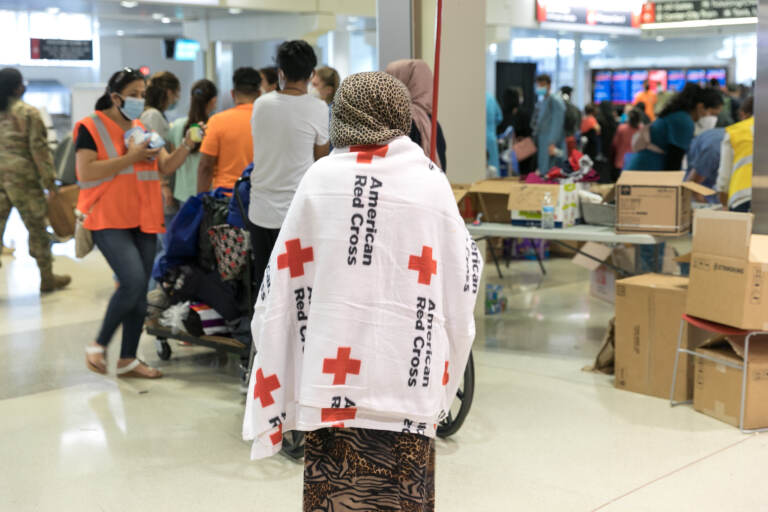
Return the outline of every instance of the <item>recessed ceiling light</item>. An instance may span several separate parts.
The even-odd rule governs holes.
[[[60,12],[60,8],[58,7],[50,7],[46,9],[46,12],[50,14],[57,14]]]
[[[132,0],[124,0],[120,2],[121,6],[129,9],[134,8],[138,6],[138,1]]]
[[[157,12],[152,14],[152,18],[155,20],[161,20],[161,19],[166,16],[162,13],[157,13]]]
[[[121,36],[121,37],[125,35],[125,32],[122,30],[117,30],[116,33],[117,36]]]
[[[164,24],[168,24],[171,23],[171,18],[167,17],[162,17],[160,21]]]
[[[243,9],[239,8],[229,8],[228,11],[231,15],[238,15],[242,13],[243,11]]]
[[[656,39],[657,42],[662,42],[666,39],[662,36],[657,36]]]

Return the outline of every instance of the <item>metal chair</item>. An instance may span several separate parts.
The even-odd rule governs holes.
[[[744,421],[748,367],[748,363],[750,339],[757,335],[768,335],[767,331],[754,331],[744,330],[708,321],[684,314],[681,320],[670,394],[670,406],[672,407],[683,404],[690,404],[694,400],[674,401],[680,353],[707,360],[742,371],[742,385],[740,401],[739,429],[743,433],[750,433],[768,431],[768,428],[754,429],[744,429]],[[686,324],[690,325],[714,334],[726,336],[745,336],[744,360],[742,364],[738,364],[682,347],[682,339]]]

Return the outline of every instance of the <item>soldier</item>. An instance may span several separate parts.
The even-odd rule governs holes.
[[[48,146],[46,129],[39,113],[35,108],[21,101],[25,88],[21,73],[17,69],[5,68],[0,71],[0,219],[6,219],[12,207],[16,207],[29,233],[29,252],[37,261],[41,276],[40,292],[51,292],[66,286],[71,282],[71,277],[55,275],[52,270],[53,259],[50,248],[50,240],[46,230],[47,204],[43,189],[47,189],[51,195],[56,193],[52,155]]]

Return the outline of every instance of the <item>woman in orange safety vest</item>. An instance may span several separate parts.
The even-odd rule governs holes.
[[[81,189],[77,207],[85,216],[84,227],[92,231],[94,243],[99,248],[117,277],[119,286],[111,298],[99,333],[95,341],[86,348],[86,365],[91,370],[105,375],[107,371],[105,350],[118,327],[122,324],[122,346],[117,368],[117,377],[160,378],[161,372],[144,364],[136,356],[147,308],[146,294],[157,247],[157,235],[165,231],[160,176],[174,173],[189,155],[194,145],[188,134],[182,145],[169,154],[164,148],[151,149],[148,143],[123,142],[125,133],[135,127],[144,128],[138,119],[144,109],[145,76],[137,70],[125,68],[110,77],[105,94],[97,101],[94,113],[77,122],[74,129],[77,175]]]

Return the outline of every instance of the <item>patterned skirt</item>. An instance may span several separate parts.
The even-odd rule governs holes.
[[[377,511],[400,512],[433,512],[435,504],[434,487],[435,452],[433,439],[414,434],[364,429],[332,428],[306,433],[304,483],[304,512],[373,512]]]

